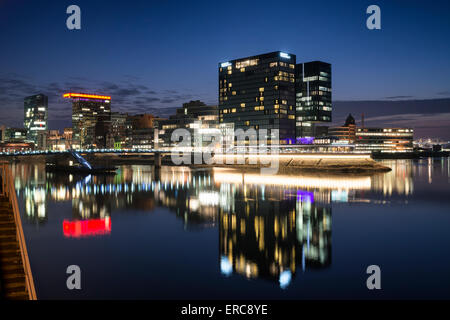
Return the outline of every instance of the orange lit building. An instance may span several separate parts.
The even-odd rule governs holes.
[[[384,153],[413,152],[413,129],[409,128],[368,128],[357,128],[356,135],[356,150],[366,152],[380,152]]]
[[[74,148],[104,148],[107,144],[107,136],[110,130],[111,122],[111,96],[77,93],[67,93],[62,96],[65,98],[72,99],[72,124],[73,130],[72,143]]]
[[[344,125],[340,127],[332,127],[328,128],[328,135],[331,136],[336,137],[338,140],[343,141],[348,141],[348,143],[353,143],[355,140],[356,131],[356,127],[355,120],[351,114],[349,114],[346,120]]]

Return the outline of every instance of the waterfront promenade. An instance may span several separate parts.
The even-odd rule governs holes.
[[[7,162],[0,162],[0,299],[25,300],[36,300],[36,294],[32,275],[24,236],[12,176]]]

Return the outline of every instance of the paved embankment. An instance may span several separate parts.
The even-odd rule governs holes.
[[[8,198],[6,197],[0,197],[0,288],[1,298],[6,299],[15,299],[28,300],[28,293],[26,287],[26,281],[22,261],[21,253],[16,234],[16,229],[12,207]]]
[[[292,155],[286,154],[282,154],[278,156],[243,156],[231,156],[215,157],[213,166],[220,167],[227,167],[245,170],[259,169],[263,167],[278,167],[278,173],[288,173],[293,174],[297,172],[321,172],[344,173],[368,173],[387,172],[392,169],[371,159],[369,155],[352,155],[312,154],[298,154]]]
[[[0,162],[0,299],[27,300],[36,300],[36,294],[27,252],[17,200],[14,183],[8,162]]]

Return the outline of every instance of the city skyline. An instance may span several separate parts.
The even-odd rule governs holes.
[[[17,127],[21,122],[22,98],[41,92],[49,96],[49,128],[62,129],[70,124],[70,109],[61,96],[61,92],[103,92],[114,97],[115,112],[150,113],[160,116],[170,115],[186,101],[199,99],[208,104],[217,104],[217,62],[274,51],[296,52],[298,61],[323,60],[333,64],[333,98],[335,105],[332,125],[341,125],[348,113],[352,113],[357,121],[364,112],[368,126],[371,120],[385,117],[389,120],[396,119],[416,128],[417,137],[440,137],[450,140],[450,119],[448,110],[450,105],[450,64],[445,54],[449,45],[443,39],[450,26],[443,13],[449,4],[445,2],[428,7],[416,1],[403,6],[383,1],[379,2],[383,14],[381,30],[370,31],[365,26],[367,4],[322,2],[324,10],[317,10],[314,4],[286,2],[286,6],[300,12],[297,17],[287,9],[283,18],[271,17],[267,25],[257,19],[252,27],[244,26],[240,18],[255,10],[255,16],[267,19],[270,13],[251,3],[239,4],[240,11],[234,12],[232,28],[227,29],[228,23],[217,23],[214,14],[221,11],[218,4],[197,2],[178,5],[140,2],[131,8],[119,1],[113,6],[78,1],[82,14],[82,29],[78,31],[68,30],[65,25],[67,3],[54,4],[47,1],[32,3],[5,1],[0,6],[0,38],[8,44],[0,54],[0,110],[4,124]],[[375,109],[366,105],[366,101],[381,101],[377,105],[389,106]],[[362,101],[358,107],[346,110],[347,101]],[[26,54],[28,45],[37,48],[42,45],[45,50],[35,50],[33,55]],[[39,19],[28,13],[34,7],[42,13]],[[326,28],[317,23],[322,16],[327,21]],[[419,26],[412,21],[411,16],[424,22]],[[301,33],[308,25],[315,26],[306,33]],[[411,112],[408,104],[420,105]],[[174,41],[180,32],[183,36],[181,41]],[[93,50],[80,51],[82,45]],[[11,20],[12,15],[23,19]],[[238,5],[231,3],[227,7],[232,8]],[[39,37],[45,30],[47,37]]]
[[[76,0],[0,0],[0,263],[0,300],[57,300],[146,301],[146,314],[180,318],[286,318],[286,312],[304,315],[299,301],[388,300],[450,299],[450,256],[446,254],[450,240],[450,41],[450,1],[335,0],[236,1]],[[312,316],[324,316],[322,308],[312,307]]]

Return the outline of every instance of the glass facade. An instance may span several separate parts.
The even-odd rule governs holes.
[[[404,152],[413,152],[413,136],[414,130],[410,128],[356,128],[356,150],[364,152],[385,152],[389,153]]]
[[[162,119],[158,121],[156,127],[158,131],[158,147],[170,147],[174,145],[171,139],[172,134],[175,130],[180,128],[189,130],[192,134],[197,133],[197,138],[203,140],[201,141],[196,141],[192,140],[193,145],[203,146],[206,143],[211,141],[203,141],[207,137],[201,134],[201,132],[207,132],[216,128],[219,133],[218,116],[218,109],[217,105],[207,105],[200,100],[191,101],[183,104],[183,107],[176,109],[176,114],[168,119]]]
[[[296,64],[296,134],[297,138],[304,137],[316,137],[315,127],[316,123],[331,122],[332,118],[331,64],[319,61]]]
[[[67,96],[68,94],[64,95],[73,99],[72,109],[73,141],[73,145],[82,148],[91,148],[95,147],[99,148],[103,148],[107,146],[107,136],[110,131],[111,123],[111,98],[106,96],[85,95],[79,94],[72,94],[72,96]]]
[[[278,129],[280,141],[267,140],[269,144],[290,144],[295,142],[295,70],[296,56],[278,51],[265,54],[219,63],[219,123],[233,123],[236,129]]]
[[[48,97],[42,94],[38,94],[24,98],[24,127],[26,130],[26,134],[27,140],[36,144],[37,144],[38,136],[39,132],[45,132],[48,128]]]

